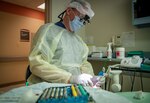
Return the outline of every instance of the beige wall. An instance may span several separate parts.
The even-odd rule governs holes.
[[[149,47],[150,41],[150,27],[144,28],[138,28],[132,25],[131,3],[131,2],[131,0],[86,0],[89,1],[95,13],[95,16],[92,18],[91,23],[91,24],[86,25],[84,29],[83,27],[79,33],[83,38],[86,41],[87,36],[91,37],[92,35],[94,39],[94,44],[97,46],[107,46],[107,43],[111,41],[111,37],[115,35],[120,34],[124,32],[134,31],[135,33],[135,46],[131,47],[126,47],[126,51],[135,50],[137,50],[150,51],[150,45]],[[63,0],[52,0],[52,21],[55,22],[59,20],[57,17],[65,8],[68,2],[69,1]]]
[[[92,0],[88,0],[93,8],[95,12],[95,15],[91,21],[91,24],[86,26],[85,28],[85,32],[87,36],[93,36],[94,40],[94,44],[97,46],[108,46],[105,44],[110,41],[112,36],[117,34],[121,34],[123,32],[134,31],[135,33],[135,46],[133,47],[128,47],[127,46],[126,51],[133,50],[137,50],[150,51],[150,45],[149,47],[150,41],[150,27],[144,28],[138,28],[132,25],[131,3],[131,0]],[[130,77],[128,76],[124,76],[124,81],[123,90],[126,91],[130,91],[131,81]],[[94,71],[97,72],[102,68],[99,67],[102,67],[104,62],[103,63],[98,61],[93,61],[92,64],[94,68]],[[149,82],[150,82],[150,78],[143,78],[143,83],[145,92],[146,91],[150,91]],[[141,89],[139,83],[140,83],[140,79],[138,77],[136,80],[135,89],[133,90],[139,90]]]
[[[30,30],[31,37],[35,32],[36,32],[40,25],[41,25],[45,22],[42,20],[40,20],[32,18],[21,16],[9,13],[4,12],[0,12],[0,37],[1,35],[0,40],[0,57],[21,57],[28,56],[28,55],[30,48],[30,43],[32,42],[20,42],[20,29],[26,29]]]
[[[28,63],[28,61],[13,61],[11,62],[1,62],[0,65],[0,76],[1,80],[0,78],[0,84],[4,84],[8,83],[21,81],[25,80],[25,76],[26,70]]]
[[[131,0],[88,0],[91,4],[95,12],[95,15],[91,21],[91,24],[86,26],[85,31],[86,29],[86,35],[91,36],[91,34],[94,38],[94,42],[96,46],[107,46],[107,42],[109,42],[112,36],[117,34],[121,34],[123,32],[134,31],[135,33],[135,46],[133,47],[127,47],[126,50],[137,50],[150,51],[150,45],[149,47],[150,41],[150,27],[146,28],[136,28],[136,27],[132,25],[132,21],[131,6]]]
[[[30,42],[20,42],[20,29],[26,29],[30,30],[30,39],[36,32],[41,25],[44,24],[44,21],[39,19],[36,19],[28,17],[22,16],[0,11],[0,62],[0,85],[9,83],[21,81],[25,80],[25,74],[28,63],[29,64],[27,59],[30,49],[31,39]],[[3,61],[2,57],[6,58],[10,58],[12,60],[6,59],[6,61]],[[16,59],[15,57],[19,57],[21,59],[15,60]],[[26,59],[25,59],[21,57],[26,57]],[[14,58],[14,62],[13,59],[13,57]]]

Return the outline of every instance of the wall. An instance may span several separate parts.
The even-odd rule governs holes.
[[[0,45],[0,88],[6,86],[11,85],[16,83],[20,83],[20,81],[25,82],[25,75],[26,69],[29,63],[28,62],[28,56],[30,49],[31,40],[34,35],[40,26],[44,24],[44,13],[39,12],[34,10],[22,7],[15,5],[8,4],[3,2],[0,2]],[[20,42],[20,29],[28,29],[30,32],[30,38],[29,42]]]
[[[93,36],[94,40],[94,44],[97,46],[107,46],[107,43],[111,41],[111,38],[112,36],[120,34],[124,32],[134,31],[135,33],[135,46],[131,47],[126,47],[126,51],[135,50],[137,50],[150,51],[150,45],[149,47],[150,41],[150,27],[144,28],[138,28],[132,25],[131,3],[131,0],[112,0],[114,1],[108,0],[98,0],[90,1],[92,0],[87,0],[91,5],[95,13],[95,15],[92,19],[90,24],[86,25],[84,29],[83,27],[79,33],[85,41],[86,43],[87,37]],[[61,12],[65,10],[66,4],[67,6],[68,1],[64,0],[52,0],[52,21],[55,22],[59,20],[57,17]]]
[[[131,5],[131,0],[92,0],[88,0],[90,3],[95,12],[95,16],[92,18],[91,23],[91,24],[86,26],[85,28],[86,32],[86,35],[95,37],[94,38],[94,44],[97,46],[106,46],[106,43],[110,41],[111,37],[116,34],[120,34],[123,32],[134,31],[135,33],[135,47],[130,47],[126,48],[127,51],[132,50],[139,50],[150,51],[150,45],[149,47],[150,41],[150,27],[146,28],[138,28],[133,26],[132,24]],[[124,78],[123,92],[124,91],[130,91],[131,84],[131,80],[130,76],[125,75]],[[95,61],[91,61],[92,64],[94,68],[95,73],[96,73],[101,70],[102,65],[104,65],[104,62]],[[143,83],[145,92],[146,91],[150,91],[150,89],[149,85],[150,79],[148,78],[143,78]],[[140,78],[137,77],[136,80],[134,87],[134,90],[141,90],[140,82]]]
[[[132,25],[131,3],[131,0],[92,0],[88,0],[90,3],[92,7],[95,12],[95,16],[92,18],[91,23],[91,24],[86,26],[85,29],[86,35],[89,36],[93,36],[94,40],[94,44],[97,46],[107,46],[107,42],[110,42],[113,35],[120,34],[123,32],[134,31],[135,33],[135,46],[133,47],[125,47],[126,51],[135,50],[137,50],[150,51],[150,45],[149,47],[150,41],[150,27],[144,28],[138,28]],[[126,91],[130,91],[131,81],[131,80],[130,76],[124,76],[124,83],[123,90]],[[95,62],[91,62],[94,68],[96,73],[102,68],[100,68],[103,64],[104,63],[97,61],[93,61]],[[143,81],[145,91],[150,91],[149,85],[150,79],[148,78],[144,78]],[[140,84],[139,86],[140,80],[138,77],[136,80],[135,89],[133,90],[140,90]]]
[[[150,51],[150,45],[149,47],[150,41],[150,27],[146,28],[138,28],[133,26],[132,23],[131,4],[131,0],[92,0],[88,0],[90,3],[92,7],[95,12],[95,15],[91,21],[91,24],[86,26],[85,31],[86,29],[86,35],[89,36],[93,36],[94,40],[94,44],[97,46],[107,46],[107,42],[109,42],[112,36],[117,34],[121,34],[123,32],[134,31],[135,33],[135,46],[126,48],[127,51],[132,50],[137,50]]]
[[[28,56],[29,50],[30,50],[30,46],[31,42],[20,42],[20,30],[22,29],[26,29],[30,30],[30,36],[32,37],[33,33],[34,35],[41,24],[42,25],[44,23],[43,20],[40,20],[28,17],[16,15],[14,14],[4,12],[0,12],[0,33],[1,31],[0,36],[1,36],[0,41],[0,48],[1,46],[0,53],[0,57],[19,57]],[[10,51],[11,49],[11,53]]]
[[[26,60],[22,61],[18,61],[4,62],[0,62],[0,79],[1,77],[0,81],[0,85],[8,84],[11,83],[15,82],[24,81],[25,79],[26,67],[27,69],[28,61]]]

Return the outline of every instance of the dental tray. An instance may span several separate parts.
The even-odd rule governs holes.
[[[70,85],[72,86],[58,87],[54,87],[46,88],[38,99],[37,103],[88,103],[89,93],[85,90],[83,86],[79,85]]]

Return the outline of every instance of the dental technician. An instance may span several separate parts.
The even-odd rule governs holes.
[[[94,15],[94,13],[90,5],[87,1],[83,0],[71,0],[69,4],[67,6],[66,10],[59,15],[60,21],[56,23],[48,23],[44,25],[41,26],[34,37],[29,58],[31,74],[27,81],[28,81],[30,85],[33,84],[41,82],[60,83],[66,83],[81,84],[85,86],[92,86],[93,84],[91,80],[91,79],[94,75],[92,66],[91,65],[87,60],[88,52],[88,48],[86,45],[76,32],[77,31],[86,24],[90,22],[89,21]]]

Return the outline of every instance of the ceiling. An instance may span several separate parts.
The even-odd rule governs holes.
[[[7,2],[18,5],[29,8],[40,11],[44,12],[44,10],[39,9],[36,7],[45,2],[45,0],[44,0],[0,0],[3,1]]]

